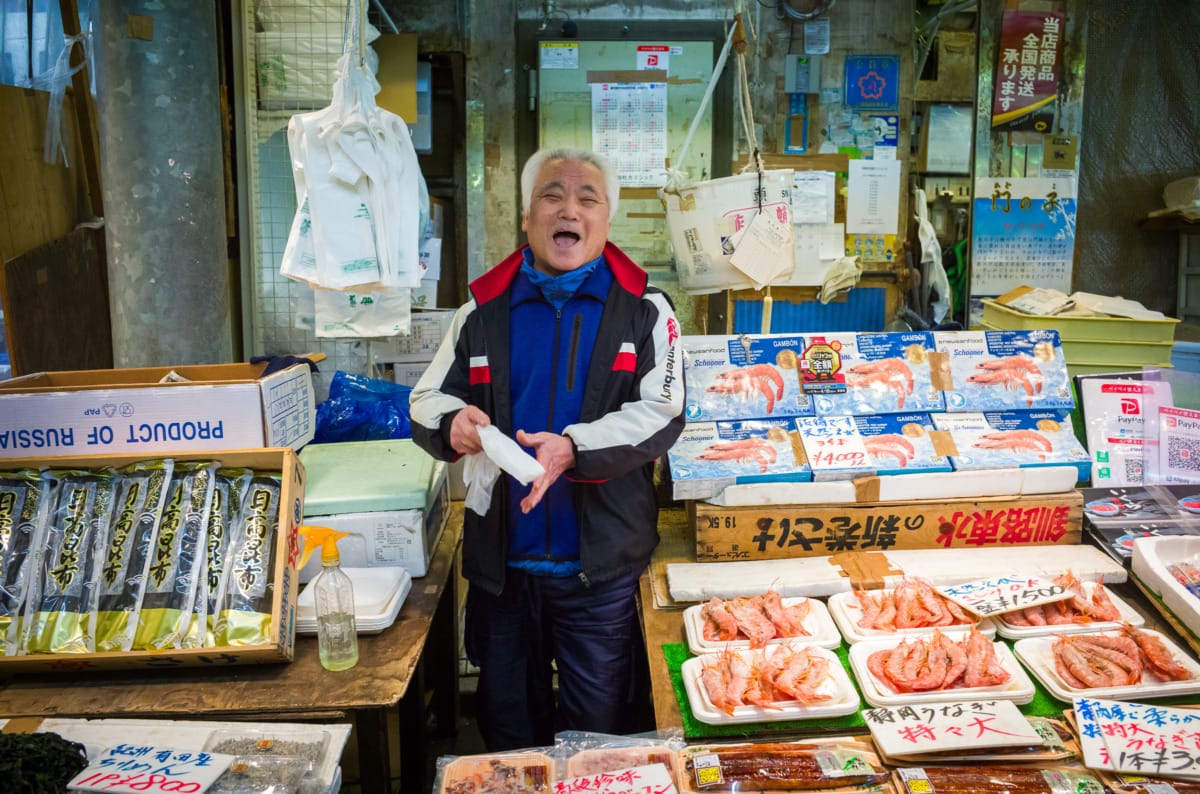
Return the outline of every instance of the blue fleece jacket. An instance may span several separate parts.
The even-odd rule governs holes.
[[[513,427],[531,433],[545,431],[560,433],[565,427],[579,421],[584,388],[604,305],[614,277],[602,256],[582,267],[593,269],[571,297],[557,310],[525,273],[519,273],[513,283],[510,305],[511,382]],[[520,502],[531,489],[510,478],[509,518],[511,531],[508,564],[539,575],[563,576],[579,574],[579,536],[574,487],[564,475],[554,483],[537,506],[527,514],[521,513]],[[526,263],[532,264],[532,251],[525,249]]]

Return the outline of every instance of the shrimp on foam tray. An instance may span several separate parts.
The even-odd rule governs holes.
[[[927,581],[914,577],[906,577],[895,589],[875,592],[855,589],[854,594],[864,614],[857,622],[859,628],[893,632],[898,630],[974,624],[978,620],[967,613],[957,604],[941,595]]]
[[[783,604],[781,596],[775,590],[768,590],[765,594],[747,597],[741,596],[726,600],[714,597],[701,608],[701,616],[704,622],[702,631],[705,641],[725,641],[748,640],[752,648],[763,647],[770,639],[807,636],[811,635],[802,623],[811,611],[811,602],[807,599],[792,605]]]
[[[742,706],[756,706],[775,710],[787,703],[811,704],[831,699],[833,695],[820,689],[830,676],[830,660],[808,646],[793,647],[786,644],[775,646],[769,651],[753,651],[743,654],[731,649],[705,656],[700,681],[714,707],[732,716],[735,708]]]
[[[1102,688],[1131,686],[1143,683],[1143,675],[1148,672],[1160,681],[1174,681],[1191,679],[1191,672],[1178,662],[1159,637],[1126,624],[1119,634],[1088,634],[1058,635],[1052,649],[1055,670],[1067,685],[1076,689]]]
[[[932,634],[900,642],[895,647],[874,652],[867,658],[867,667],[877,679],[899,693],[998,686],[1007,682],[1012,676],[1001,664],[996,654],[994,644],[972,626],[971,633],[961,640],[956,640],[936,629]]]
[[[1116,622],[1121,620],[1121,614],[1110,598],[1104,584],[1096,582],[1089,597],[1083,584],[1070,570],[1052,580],[1073,594],[1071,598],[1032,606],[1002,614],[999,619],[1010,625],[1020,627],[1071,624],[1084,624],[1094,622]]]

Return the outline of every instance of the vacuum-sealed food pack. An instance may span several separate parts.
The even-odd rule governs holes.
[[[25,613],[28,617],[28,632],[22,629],[24,650],[28,653],[89,653],[95,650],[95,622],[101,554],[107,543],[107,532],[113,503],[114,471],[108,468],[97,470],[52,470],[46,474],[53,482],[54,505],[48,516],[38,579],[30,593]]]
[[[100,571],[96,635],[96,651],[128,651],[132,646],[137,627],[137,616],[141,607],[148,571],[160,521],[166,501],[174,463],[170,458],[133,463],[119,470],[115,485],[114,513]]]
[[[170,481],[167,498],[151,560],[133,648],[158,650],[181,648],[199,585],[199,575],[204,557],[205,537],[217,463],[209,461],[176,462]]]
[[[49,482],[37,470],[27,469],[0,473],[0,645],[6,655],[15,655],[18,636],[19,618],[38,558],[36,551],[42,548],[46,523],[42,514],[48,507]]]
[[[214,629],[218,645],[243,646],[267,643],[271,635],[274,553],[279,523],[279,503],[282,476],[279,472],[257,474],[251,479],[239,510],[234,534],[231,539],[218,599]]]

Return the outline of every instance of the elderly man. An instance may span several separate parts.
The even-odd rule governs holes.
[[[646,273],[607,239],[620,186],[606,159],[584,150],[554,149],[536,152],[522,169],[523,228],[529,242],[470,284],[471,300],[457,311],[450,333],[410,397],[414,440],[437,458],[448,460],[482,451],[478,428],[492,424],[536,455],[546,472],[527,487],[507,475],[497,480],[485,515],[465,511],[462,572],[469,582],[465,635],[468,656],[481,670],[476,694],[481,735],[491,751],[551,744],[556,729],[627,733],[645,671],[634,598],[638,580],[658,542],[652,466],[682,431],[683,384],[678,322],[665,295],[649,285]],[[552,684],[555,667],[559,676],[557,704]]]

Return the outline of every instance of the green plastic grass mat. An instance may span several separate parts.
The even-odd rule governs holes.
[[[765,734],[828,733],[834,732],[865,733],[868,729],[860,712],[872,708],[863,698],[848,660],[848,644],[844,643],[834,650],[855,687],[861,702],[860,711],[850,715],[815,719],[776,721],[727,725],[710,725],[699,720],[693,715],[684,685],[681,669],[683,663],[694,656],[683,642],[661,645],[680,711],[685,738],[726,737],[749,738]],[[1061,718],[1063,710],[1071,705],[1057,700],[1045,689],[1035,677],[1030,676],[1036,693],[1030,703],[1020,706],[1020,711],[1028,716],[1054,717]]]

